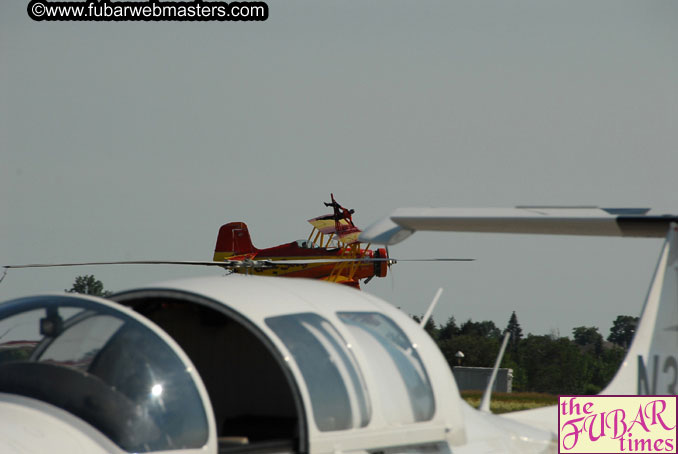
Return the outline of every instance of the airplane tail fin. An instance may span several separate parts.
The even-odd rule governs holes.
[[[257,252],[257,248],[253,246],[248,229],[246,224],[242,222],[231,222],[220,227],[216,243],[213,260],[216,261],[222,261],[230,257]]]
[[[678,224],[671,223],[646,299],[633,341],[619,370],[613,379],[600,394],[621,395],[676,395],[678,390]]]
[[[416,231],[449,231],[601,236],[643,237],[666,237],[632,344],[617,374],[601,394],[637,395],[676,395],[678,390],[678,215],[666,214],[643,208],[553,207],[529,207],[503,208],[399,208],[388,217],[369,227],[360,236],[361,241],[388,245],[398,243]]]

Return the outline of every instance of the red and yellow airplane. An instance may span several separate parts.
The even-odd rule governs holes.
[[[273,266],[266,267],[236,268],[235,272],[246,274],[255,274],[271,276],[302,277],[318,279],[345,284],[358,288],[360,279],[368,281],[374,277],[386,277],[388,270],[388,266],[392,263],[385,248],[373,250],[367,245],[363,248],[357,238],[362,231],[353,223],[352,216],[354,212],[341,206],[331,193],[331,202],[324,205],[333,208],[333,213],[307,220],[314,227],[306,240],[299,240],[264,249],[258,249],[253,245],[247,226],[244,222],[233,222],[223,225],[219,230],[213,258],[214,262],[231,261],[260,261],[273,262]]]
[[[367,242],[363,248],[359,239],[361,230],[354,225],[352,218],[353,210],[346,209],[336,202],[332,193],[330,202],[324,205],[333,208],[333,213],[314,218],[307,221],[314,227],[307,240],[300,240],[265,249],[259,249],[253,246],[246,223],[234,222],[223,225],[219,231],[212,261],[162,260],[144,260],[10,265],[2,266],[4,272],[0,277],[0,283],[9,269],[24,268],[105,265],[176,265],[220,267],[237,273],[269,276],[300,277],[325,280],[360,288],[360,280],[364,279],[365,284],[374,277],[386,277],[390,265],[399,261],[389,257],[387,248],[372,250]],[[406,259],[403,261],[470,261],[474,259],[433,258],[435,259]]]

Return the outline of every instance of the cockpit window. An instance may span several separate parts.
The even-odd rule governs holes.
[[[329,322],[316,314],[308,313],[297,314],[274,317],[266,319],[267,324],[283,342],[292,355],[302,374],[308,388],[316,424],[319,430],[324,431],[343,430],[366,426],[370,420],[371,410],[366,387],[350,346]]]
[[[111,308],[87,300],[68,297],[42,297],[9,302],[0,309],[0,391],[28,396],[56,405],[90,423],[123,449],[130,452],[199,448],[206,444],[208,436],[207,418],[199,393],[186,365],[166,343],[151,330],[132,318]]]
[[[406,423],[430,420],[434,414],[435,406],[434,397],[427,373],[416,349],[405,334],[392,320],[381,314],[369,312],[342,312],[337,314],[346,325],[370,361],[371,369],[380,385],[381,396],[387,421],[393,423]]]
[[[316,246],[311,241],[303,240],[299,239],[301,240],[296,240],[296,243],[298,247],[303,248],[313,248]]]
[[[69,319],[68,329],[63,330],[58,338],[50,342],[43,342],[33,356],[35,360],[68,366],[84,371],[90,370],[93,361],[104,346],[110,341],[112,336],[120,329],[124,322],[120,319],[110,315],[98,314],[88,311],[84,311],[76,317]]]

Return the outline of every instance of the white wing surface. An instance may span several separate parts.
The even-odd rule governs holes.
[[[368,227],[361,235],[360,241],[382,244],[395,244],[403,240],[418,230],[431,231],[484,232],[505,233],[520,233],[566,235],[647,237],[665,237],[670,222],[678,222],[678,216],[669,214],[658,214],[646,208],[554,207],[518,207],[514,208],[398,208],[388,217]]]

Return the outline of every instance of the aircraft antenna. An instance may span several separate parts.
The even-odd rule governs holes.
[[[481,401],[480,405],[479,410],[485,412],[490,413],[490,402],[492,390],[495,382],[499,367],[501,362],[509,339],[511,334],[509,331],[505,331],[503,341],[498,355],[493,368],[492,373],[489,380]]]
[[[426,324],[430,318],[434,309],[438,302],[443,291],[443,288],[439,288],[436,293],[425,314],[422,318],[420,325],[423,329],[426,325]]]

